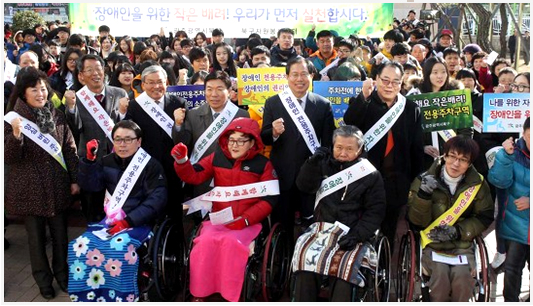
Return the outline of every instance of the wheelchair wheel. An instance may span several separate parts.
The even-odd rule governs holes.
[[[396,294],[399,302],[409,302],[413,301],[416,272],[416,247],[414,233],[410,230],[402,237],[399,249],[400,252],[398,258],[396,285]]]
[[[289,237],[287,233],[278,222],[272,228],[265,242],[265,246],[264,250],[261,275],[262,281],[262,290],[264,301],[275,301],[280,299],[284,293],[289,279],[291,254]]]
[[[152,250],[152,259],[154,272],[153,275],[155,287],[160,298],[164,301],[173,301],[176,297],[180,289],[184,284],[184,266],[185,254],[182,230],[171,218],[167,218],[158,229],[155,238],[154,244]]]
[[[379,243],[377,247],[377,265],[374,271],[373,279],[373,283],[369,284],[369,286],[373,287],[373,293],[366,296],[376,302],[389,302],[390,288],[391,255],[389,242],[387,237],[383,236],[379,239]]]
[[[472,299],[470,300],[477,302],[489,302],[490,298],[490,282],[488,268],[489,264],[489,260],[486,246],[482,237],[475,237],[477,238],[473,241],[474,245],[475,258],[476,266],[475,285]]]
[[[188,240],[186,241],[187,245],[187,249],[184,250],[184,260],[183,274],[182,301],[190,301],[191,295],[189,290],[190,276],[190,253],[194,244],[194,240],[197,236],[201,230],[202,224],[200,223],[192,228],[191,232],[190,232]]]

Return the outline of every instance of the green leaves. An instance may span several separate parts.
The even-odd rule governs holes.
[[[17,11],[13,17],[13,24],[12,28],[14,33],[20,30],[31,29],[37,24],[45,24],[44,18],[39,14],[32,10],[23,10],[21,11]]]

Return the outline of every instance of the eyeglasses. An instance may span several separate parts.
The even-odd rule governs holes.
[[[71,63],[75,63],[78,59],[79,58],[69,58],[68,57],[67,62]]]
[[[147,82],[143,82],[147,85],[152,86],[160,85],[158,86],[162,86],[166,83],[162,80],[158,80],[160,81],[158,81],[152,82],[154,81]]]
[[[130,144],[135,140],[138,138],[117,138],[113,139],[113,141],[115,144],[121,144],[125,143],[126,144]]]
[[[297,73],[293,73],[289,74],[289,78],[296,80],[297,79],[300,77],[305,78],[307,78],[311,75],[307,72],[305,72],[301,74]]]
[[[100,67],[96,68],[89,68],[82,71],[84,73],[88,75],[91,75],[95,73],[96,71],[99,74],[104,72],[104,69]]]
[[[228,144],[230,147],[235,145],[235,144],[240,147],[244,146],[245,143],[251,140],[252,139],[239,140],[229,139],[228,142]]]
[[[391,84],[391,82],[393,86],[400,86],[401,82],[402,81],[396,80],[394,80],[384,79],[378,76],[378,77],[382,82],[385,86],[387,86]]]
[[[526,85],[518,84],[514,84],[514,83],[510,85],[511,89],[516,90],[519,92],[522,92],[526,90],[524,89],[530,89],[530,86]]]
[[[461,158],[451,155],[445,155],[445,157],[447,160],[447,162],[454,163],[458,161],[460,165],[466,165],[470,163],[470,161],[469,160],[465,158]]]

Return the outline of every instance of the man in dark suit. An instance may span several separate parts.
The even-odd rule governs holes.
[[[102,58],[96,55],[85,55],[78,61],[78,78],[82,84],[87,85],[78,92],[87,92],[87,96],[100,104],[105,112],[114,123],[120,121],[119,112],[126,114],[125,102],[127,106],[127,92],[121,88],[104,85],[104,62]],[[75,139],[79,139],[77,146],[79,156],[87,156],[86,146],[89,141],[96,138],[100,144],[99,146],[98,159],[112,152],[113,144],[107,135],[107,131],[103,130],[92,115],[93,111],[89,112],[74,91],[69,90],[65,93],[66,113],[66,118],[70,128],[74,135]],[[103,216],[103,205],[104,193],[89,193],[81,190],[82,208],[89,222],[102,220]],[[119,108],[119,104],[122,109],[120,112]]]
[[[291,234],[293,229],[295,208],[302,208],[302,217],[310,218],[314,209],[314,201],[315,195],[298,190],[295,182],[300,169],[305,161],[313,154],[317,146],[331,147],[333,132],[335,128],[332,109],[329,101],[323,97],[308,91],[313,78],[313,64],[299,55],[287,63],[286,71],[289,87],[284,93],[271,97],[266,100],[265,104],[261,136],[265,145],[273,145],[270,158],[279,177],[280,191],[280,199],[272,214],[273,222],[280,221]],[[290,96],[292,100],[296,99],[295,103],[299,103],[311,124],[315,134],[314,139],[318,140],[319,144],[315,143],[312,150],[305,139],[309,139],[310,134],[303,136],[287,110],[287,96]]]
[[[204,84],[205,90],[205,96],[207,103],[189,111],[182,110],[180,115],[176,116],[176,126],[172,131],[174,143],[176,144],[181,142],[186,145],[191,156],[194,152],[199,139],[206,130],[213,128],[212,124],[215,118],[230,108],[237,108],[229,99],[231,84],[231,79],[225,72],[219,71],[214,71],[206,77]],[[217,142],[214,138],[211,143],[198,157],[193,164],[202,158],[212,153],[217,146]],[[193,195],[198,196],[210,190],[209,186],[210,182],[205,183],[194,187]],[[232,118],[228,120],[228,125],[234,118],[241,117],[249,118],[249,113],[241,109],[237,109]],[[191,158],[191,161],[195,160]]]
[[[160,65],[152,65],[143,70],[141,77],[142,87],[144,92],[135,99],[130,101],[127,110],[126,119],[132,120],[139,125],[144,135],[142,144],[142,148],[161,163],[164,169],[168,184],[168,199],[167,212],[169,216],[176,217],[177,220],[181,220],[183,196],[182,191],[182,183],[176,174],[173,167],[173,159],[169,154],[174,145],[171,132],[175,123],[175,113],[178,118],[182,110],[185,106],[186,102],[183,98],[172,96],[166,93],[167,81],[167,73]]]

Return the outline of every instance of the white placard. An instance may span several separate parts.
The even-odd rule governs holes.
[[[219,225],[228,223],[234,220],[233,215],[232,207],[230,206],[226,208],[217,212],[211,213],[209,213],[210,220],[212,225]]]
[[[438,253],[434,251],[432,253],[432,259],[433,261],[450,265],[467,265],[468,263],[467,256],[465,255],[454,255]]]

